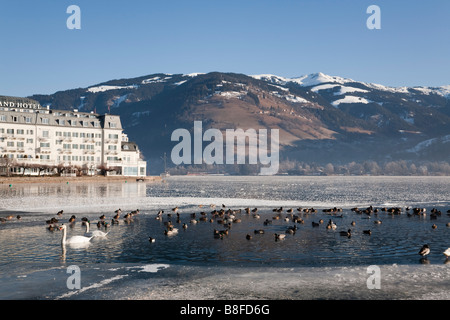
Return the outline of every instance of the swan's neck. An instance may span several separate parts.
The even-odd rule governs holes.
[[[62,233],[63,231],[61,243],[63,246],[66,242],[66,228],[63,228]]]
[[[89,222],[86,221],[85,223],[86,227],[86,229],[85,233],[89,233],[89,227],[90,229]]]

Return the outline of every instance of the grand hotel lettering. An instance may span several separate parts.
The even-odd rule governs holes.
[[[19,108],[34,109],[38,109],[42,108],[39,104],[31,103],[16,102],[8,101],[1,101],[0,99],[0,107],[7,107],[14,108],[18,107]]]

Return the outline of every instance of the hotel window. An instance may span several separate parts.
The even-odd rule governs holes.
[[[25,117],[25,122],[27,123],[31,123],[31,117]]]
[[[34,131],[32,130],[27,130],[27,134],[34,134]]]
[[[108,145],[108,150],[117,150],[117,146],[115,145]]]
[[[99,123],[98,122],[94,122],[94,127],[99,127]]]
[[[77,121],[75,120],[69,120],[71,121],[71,125],[74,126],[78,125],[77,124]]]
[[[17,147],[19,148],[23,148],[24,146],[24,142],[17,142]]]
[[[63,144],[63,149],[71,149],[71,144]]]
[[[50,137],[49,136],[49,131],[42,131],[42,136],[46,138]]]
[[[7,147],[14,147],[14,142],[10,141],[7,142]]]
[[[33,139],[26,139],[26,143],[33,143]]]
[[[78,137],[78,132],[73,132],[72,135],[72,137]]]
[[[40,159],[47,160],[49,160],[50,159],[50,155],[40,155]]]
[[[49,124],[49,119],[47,118],[41,118],[41,123],[44,124]]]
[[[118,139],[118,134],[110,134],[108,135],[109,139]]]
[[[6,122],[6,115],[0,115],[0,121],[2,122]]]
[[[71,137],[71,132],[63,132],[63,136],[66,137]]]
[[[58,136],[62,136],[62,132],[56,131],[55,135]]]
[[[59,120],[59,125],[65,125],[65,120]]]
[[[83,127],[88,127],[88,121],[83,121]]]
[[[116,123],[112,122],[109,122],[109,127],[112,128],[116,128],[117,127]]]
[[[72,144],[72,149],[78,149],[78,144]]]
[[[41,142],[40,145],[41,148],[49,148],[50,147],[50,143],[49,142],[43,143],[45,142]]]
[[[14,134],[14,129],[7,129],[7,134]]]
[[[24,130],[22,129],[17,129],[17,134],[24,134]]]

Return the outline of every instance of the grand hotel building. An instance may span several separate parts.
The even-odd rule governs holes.
[[[141,177],[146,175],[146,164],[136,144],[128,141],[128,137],[123,131],[120,119],[117,115],[89,113],[84,112],[61,110],[52,110],[48,107],[43,107],[36,101],[24,98],[0,97],[0,175],[38,175],[49,174],[72,175],[94,175],[98,174],[132,176]]]

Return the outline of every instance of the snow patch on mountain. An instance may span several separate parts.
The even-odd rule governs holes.
[[[334,93],[334,95],[345,95],[346,93],[350,93],[357,92],[366,93],[370,91],[358,88],[345,86],[341,86],[338,92]]]
[[[338,108],[340,104],[345,103],[360,103],[367,104],[373,102],[371,101],[361,97],[351,96],[346,96],[343,98],[332,102],[332,105],[337,108]]]
[[[158,76],[155,77],[147,79],[144,79],[142,82],[142,84],[147,84],[154,83],[165,82],[173,77],[167,77],[162,78]]]
[[[137,89],[138,87],[137,85],[123,86],[118,86],[104,85],[100,85],[102,86],[91,87],[86,90],[89,92],[94,93],[103,92],[111,90],[128,89]]]

